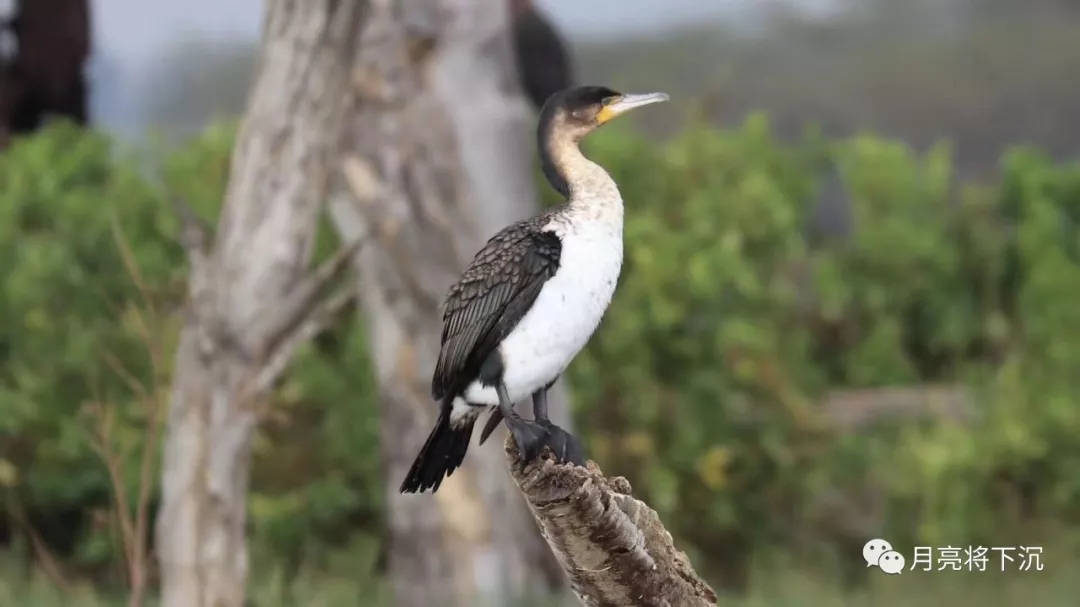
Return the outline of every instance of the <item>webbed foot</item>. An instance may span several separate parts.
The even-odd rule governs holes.
[[[550,448],[557,463],[571,463],[577,466],[584,466],[583,451],[579,441],[571,434],[547,420],[534,421],[525,419],[515,414],[504,419],[514,439],[522,458],[522,466],[526,466],[538,457],[546,446]]]

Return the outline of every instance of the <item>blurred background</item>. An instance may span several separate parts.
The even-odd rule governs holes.
[[[576,80],[631,91],[668,91],[675,107],[598,133],[588,150],[618,180],[627,200],[626,265],[614,303],[599,332],[568,372],[576,424],[591,457],[609,474],[626,475],[638,496],[654,507],[697,568],[723,595],[721,605],[1073,605],[1080,588],[1080,325],[1080,110],[1080,4],[1067,0],[535,0],[536,8],[564,40]],[[148,364],[147,348],[169,362],[187,273],[163,190],[221,201],[236,118],[244,108],[257,51],[262,7],[260,0],[90,1],[76,0],[0,0],[0,20],[20,15],[0,38],[0,339],[0,605],[117,605],[125,603],[123,516],[115,508],[117,487],[137,495],[150,405],[168,393],[168,364]],[[299,353],[256,440],[249,515],[253,605],[388,605],[376,394],[361,322],[352,314]],[[1044,571],[1002,571],[993,558],[987,572],[916,571],[889,578],[862,562],[862,545],[881,536],[910,556],[913,546],[1043,546]],[[158,166],[160,180],[140,169],[148,158]],[[545,57],[519,57],[523,71]]]

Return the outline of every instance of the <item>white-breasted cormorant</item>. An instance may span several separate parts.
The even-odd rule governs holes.
[[[546,393],[595,331],[611,300],[623,261],[623,202],[615,182],[603,168],[584,157],[578,143],[597,127],[630,110],[669,99],[664,93],[622,94],[605,87],[582,85],[556,93],[545,103],[539,118],[538,145],[545,177],[568,201],[537,216],[508,226],[491,238],[476,255],[457,283],[450,288],[444,305],[441,347],[432,382],[432,395],[440,404],[439,418],[399,490],[404,493],[437,490],[443,480],[463,463],[477,417],[488,408],[495,408],[481,436],[481,444],[504,419],[526,463],[536,457],[544,446],[550,446],[559,460],[583,464],[581,450],[575,438],[548,420]],[[513,403],[532,397],[535,421],[522,419],[514,410]]]

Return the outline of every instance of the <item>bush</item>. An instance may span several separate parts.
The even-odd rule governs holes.
[[[870,532],[902,545],[1031,543],[1030,525],[1071,524],[1080,510],[1080,415],[1074,371],[1080,363],[1080,287],[1076,222],[1080,214],[1080,165],[1058,166],[1036,151],[1017,149],[1005,158],[998,184],[956,184],[947,145],[922,153],[873,137],[780,144],[761,115],[728,132],[692,124],[663,146],[614,128],[590,140],[590,154],[616,176],[627,204],[625,270],[614,302],[599,332],[569,371],[578,421],[592,457],[610,473],[625,475],[658,511],[701,568],[739,587],[752,561],[795,549],[821,554],[859,550]],[[166,395],[171,345],[183,296],[184,265],[168,197],[180,194],[210,219],[225,185],[231,128],[213,128],[185,147],[140,163],[117,154],[105,137],[60,126],[13,147],[0,158],[0,396],[0,477],[10,532],[28,518],[67,561],[102,568],[118,559],[112,527],[108,473],[95,452],[102,410],[116,411],[115,452],[139,453],[149,407],[138,386]],[[250,507],[254,551],[293,569],[303,562],[327,569],[375,571],[382,539],[375,397],[360,324],[350,321],[308,346],[295,360],[256,442]],[[963,386],[972,398],[966,421],[908,418],[857,432],[842,431],[828,400],[840,390],[925,385]],[[848,238],[823,238],[813,230],[815,207],[831,174],[838,179],[853,222]],[[127,496],[137,495],[139,457],[120,458]],[[867,496],[870,508],[828,506],[836,493],[849,503]],[[326,230],[319,246],[324,255],[336,245]],[[878,407],[871,391],[859,407]],[[867,511],[870,523],[854,524]]]
[[[71,564],[119,574],[119,524],[111,515],[111,487],[100,449],[117,458],[129,508],[135,508],[148,417],[167,400],[172,351],[185,291],[186,267],[169,198],[179,195],[206,217],[213,217],[224,192],[233,129],[213,128],[182,150],[151,156],[152,163],[118,151],[105,137],[61,124],[13,146],[0,159],[0,327],[0,483],[6,517],[0,520],[0,542],[20,537],[28,522],[56,553]],[[278,392],[277,405],[255,441],[254,489],[250,504],[256,554],[272,554],[292,565],[302,558],[326,560],[336,546],[357,548],[338,539],[359,520],[365,533],[352,539],[371,545],[378,533],[377,428],[366,353],[357,323],[350,323],[336,335],[303,349]],[[102,442],[103,410],[114,413],[109,440]],[[324,254],[335,246],[324,232],[318,248]]]
[[[1074,376],[1080,333],[1077,328],[1076,208],[1080,201],[1080,165],[1056,166],[1041,154],[1019,150],[1006,157],[999,187],[954,184],[947,145],[920,155],[900,144],[863,136],[822,146],[818,140],[791,147],[776,143],[763,116],[754,116],[735,132],[692,129],[655,150],[625,134],[601,140],[594,151],[598,162],[612,168],[627,200],[626,270],[602,330],[572,369],[572,380],[591,453],[612,472],[625,474],[706,563],[717,563],[736,586],[750,552],[787,544],[791,537],[825,535],[816,507],[833,488],[879,494],[887,522],[854,529],[857,551],[872,532],[926,546],[1031,541],[1030,528],[1004,526],[1024,520],[1068,522],[1077,513],[1080,413]],[[968,385],[976,403],[972,424],[907,422],[852,436],[832,430],[821,402],[837,389],[942,384]],[[832,169],[838,172],[853,223],[851,237],[812,246],[811,213],[821,184]],[[849,516],[852,509],[843,507],[828,516]]]

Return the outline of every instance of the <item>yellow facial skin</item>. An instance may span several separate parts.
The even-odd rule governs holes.
[[[654,92],[656,93],[638,94],[628,94],[613,98],[605,103],[603,107],[597,114],[596,119],[598,124],[603,124],[631,110],[648,105],[668,101],[669,97],[666,93]]]

